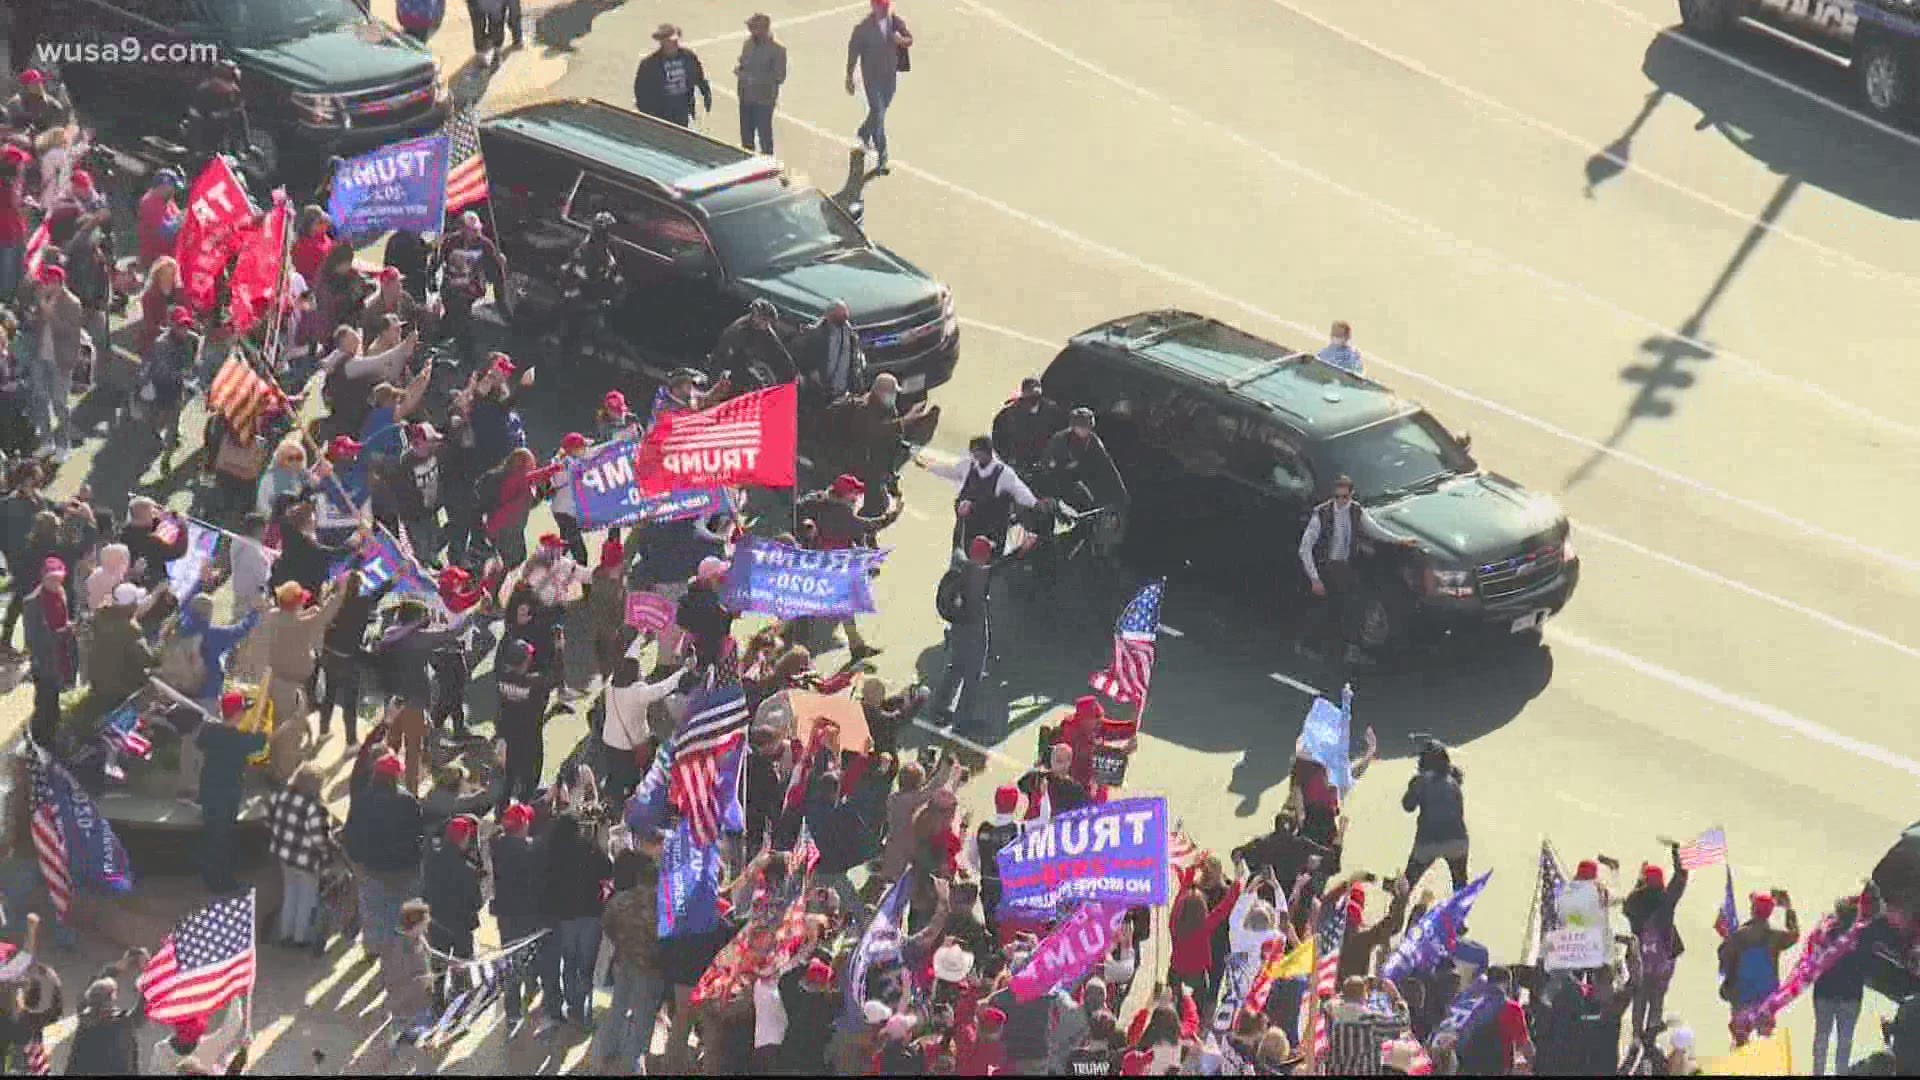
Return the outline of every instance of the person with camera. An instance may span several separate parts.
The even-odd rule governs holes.
[[[780,338],[776,324],[778,313],[772,301],[757,297],[750,304],[746,313],[723,330],[708,358],[708,372],[714,379],[726,376],[734,383],[748,389],[760,389],[796,381],[799,377],[798,367],[787,345]]]
[[[1779,957],[1800,940],[1799,919],[1786,890],[1776,888],[1766,892],[1754,892],[1749,899],[1749,918],[1729,932],[1719,947],[1720,995],[1735,1016],[1764,1000],[1779,986]],[[1745,1031],[1737,1024],[1732,1027],[1736,1045],[1743,1045],[1751,1034],[1771,1035],[1773,1022],[1769,1016],[1756,1033]],[[1783,912],[1784,928],[1776,930],[1770,921],[1777,910]]]

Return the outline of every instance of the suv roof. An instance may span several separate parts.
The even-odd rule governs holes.
[[[1312,438],[1327,439],[1412,410],[1412,406],[1379,384],[1317,361],[1312,352],[1289,349],[1205,316],[1178,310],[1159,310],[1115,319],[1074,335],[1069,345],[1125,353],[1141,361],[1210,385],[1229,396],[1274,413]]]
[[[544,102],[515,109],[485,121],[482,127],[508,131],[617,172],[655,182],[677,198],[698,199],[781,177],[783,169],[777,160],[758,156],[690,129],[594,99],[571,99]]]

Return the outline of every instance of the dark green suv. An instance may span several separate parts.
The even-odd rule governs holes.
[[[704,359],[722,330],[758,298],[773,302],[783,338],[819,317],[836,300],[846,301],[871,373],[893,372],[904,395],[917,396],[951,379],[957,361],[959,334],[950,292],[944,285],[863,234],[856,215],[819,190],[793,181],[780,163],[676,125],[598,101],[570,100],[530,105],[484,121],[480,132],[498,230],[513,278],[518,325],[522,310],[557,306],[561,269],[599,212],[613,215],[610,233],[627,294],[608,307],[609,330],[632,355],[614,355],[658,378],[672,367]]]
[[[1355,497],[1389,530],[1418,539],[1417,551],[1363,544],[1357,566],[1366,590],[1360,618],[1362,643],[1371,649],[1406,644],[1453,630],[1486,627],[1503,634],[1533,635],[1568,602],[1580,572],[1565,517],[1554,500],[1480,468],[1468,452],[1468,439],[1451,434],[1425,410],[1373,382],[1203,316],[1162,310],[1103,323],[1074,337],[1044,373],[1045,391],[1062,405],[1092,407],[1103,439],[1130,492],[1125,554],[1177,574],[1185,567],[1243,591],[1271,582],[1293,591],[1305,585],[1297,549],[1310,512],[1341,474],[1353,478]]]
[[[265,171],[309,175],[334,154],[349,156],[438,128],[448,117],[448,94],[437,63],[425,46],[373,20],[356,0],[62,0],[43,40],[77,58],[60,63],[62,77],[88,117],[142,119],[144,131],[170,136],[217,60],[232,60],[239,66],[252,134]]]

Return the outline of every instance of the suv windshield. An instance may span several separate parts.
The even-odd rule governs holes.
[[[715,215],[709,222],[709,232],[723,266],[734,277],[757,277],[780,268],[842,251],[865,250],[869,243],[851,219],[819,191],[809,190],[790,193],[764,203]]]
[[[262,44],[288,40],[313,33],[367,22],[365,14],[352,0],[199,0],[209,21],[230,31],[238,41],[250,44]]]
[[[1426,412],[1417,412],[1342,435],[1318,448],[1324,463],[1323,482],[1330,485],[1332,478],[1343,473],[1354,480],[1354,497],[1364,502],[1417,487],[1441,478],[1474,470],[1474,462],[1449,433]]]

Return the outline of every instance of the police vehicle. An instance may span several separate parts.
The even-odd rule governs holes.
[[[1697,37],[1710,40],[1745,31],[1761,32],[1793,44],[1851,70],[1862,102],[1871,114],[1888,122],[1914,120],[1920,96],[1920,0],[1677,0],[1683,25]]]

